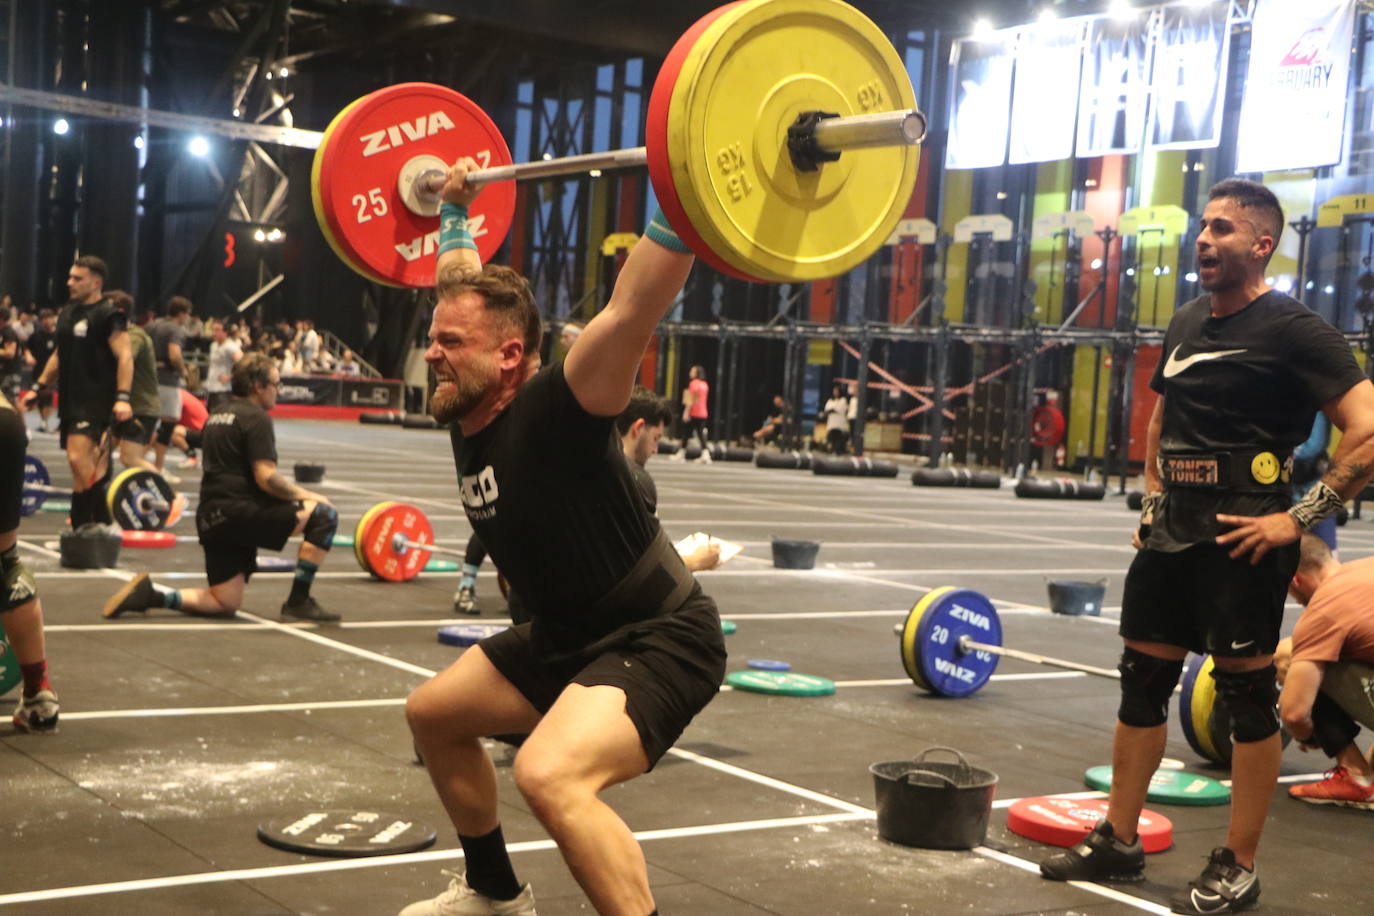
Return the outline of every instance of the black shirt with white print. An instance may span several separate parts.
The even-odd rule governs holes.
[[[1316,412],[1324,404],[1339,397],[1365,378],[1346,339],[1339,331],[1294,298],[1271,290],[1234,314],[1212,317],[1210,293],[1192,300],[1177,310],[1166,332],[1162,357],[1150,384],[1164,399],[1159,448],[1161,452],[1272,452],[1281,461],[1307,438]],[[1166,496],[1153,521],[1147,548],[1171,552],[1211,540],[1229,528],[1215,521],[1216,513],[1256,516],[1283,511],[1290,505],[1287,487],[1279,486],[1265,493],[1166,485]]]
[[[661,530],[628,465],[612,417],[597,417],[584,410],[567,384],[561,362],[543,370],[520,388],[511,404],[474,436],[465,439],[455,423],[451,436],[465,513],[497,566],[523,600],[533,619],[532,638],[537,648],[553,651],[576,650],[637,621],[592,612],[596,603],[627,576]],[[646,616],[657,609],[643,608]]]

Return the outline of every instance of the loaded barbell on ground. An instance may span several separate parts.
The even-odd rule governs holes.
[[[468,226],[484,262],[493,256],[511,226],[515,203],[514,181],[647,165],[655,195],[676,232],[701,259],[725,274],[752,280],[793,283],[838,275],[859,265],[882,246],[903,214],[914,188],[926,118],[917,107],[905,64],[876,24],[841,0],[741,0],[710,12],[685,32],[666,57],[649,98],[645,147],[515,164],[498,129],[481,108],[454,90],[427,83],[407,83],[380,89],[351,103],[331,122],[316,153],[312,173],[312,200],[321,231],[342,260],[367,279],[398,286],[432,286],[439,232],[438,195],[448,165],[468,155],[482,166],[468,180],[490,185],[470,207]]]
[[[932,590],[914,605],[904,622],[893,627],[900,640],[903,667],[916,685],[929,692],[943,697],[965,698],[979,691],[991,678],[1001,657],[1005,657],[1120,680],[1117,669],[1099,667],[1002,646],[1002,626],[995,607],[987,597],[973,590],[946,586]],[[1229,716],[1223,705],[1216,703],[1215,683],[1210,674],[1214,663],[1211,656],[1189,655],[1179,687],[1178,717],[1188,746],[1205,759],[1220,765],[1229,765],[1232,751]],[[1283,733],[1285,747],[1291,736]]]
[[[125,530],[157,531],[174,524],[184,512],[186,501],[180,497],[163,476],[145,469],[129,468],[112,478],[106,492],[106,502],[114,522]],[[21,515],[28,516],[38,512],[50,496],[72,497],[73,490],[51,485],[51,478],[43,462],[35,456],[26,454]]]

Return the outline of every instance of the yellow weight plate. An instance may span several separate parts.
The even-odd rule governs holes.
[[[1194,686],[1191,701],[1191,713],[1195,736],[1204,756],[1213,762],[1224,763],[1229,755],[1221,748],[1217,747],[1212,733],[1211,720],[1216,704],[1216,689],[1212,671],[1214,667],[1214,658],[1208,653],[1201,665]]]
[[[369,270],[356,259],[352,258],[340,244],[329,222],[323,200],[321,181],[321,168],[324,161],[334,129],[343,121],[348,112],[367,98],[366,95],[355,100],[339,112],[327,127],[312,159],[311,184],[312,204],[319,228],[326,241],[338,258],[357,273],[378,284],[397,287],[396,283],[384,279]]]
[[[916,603],[909,613],[900,636],[901,654],[904,667],[908,675],[916,685],[928,691],[933,689],[922,673],[917,645],[917,635],[924,613],[945,594],[954,590],[954,586],[944,586],[929,592]]]
[[[354,543],[353,548],[356,559],[361,569],[371,574],[375,574],[369,564],[363,550],[364,536],[367,526],[374,516],[390,507],[395,505],[395,501],[383,501],[368,509],[359,520],[354,530]]]
[[[721,258],[749,275],[778,282],[806,281],[838,275],[859,265],[883,245],[910,201],[919,163],[918,146],[852,149],[813,172],[797,172],[786,150],[787,129],[801,112],[819,110],[846,116],[915,108],[914,95],[906,69],[890,42],[866,16],[839,0],[752,0],[718,17],[692,48],[674,86],[667,131],[674,184],[694,228]]]

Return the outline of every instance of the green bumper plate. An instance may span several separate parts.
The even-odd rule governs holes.
[[[1153,774],[1147,793],[1147,800],[1154,803],[1190,806],[1211,806],[1227,804],[1231,797],[1230,789],[1214,778],[1179,770],[1160,769]],[[1112,771],[1112,766],[1103,765],[1089,768],[1085,773],[1085,785],[1104,792],[1110,790]]]
[[[737,629],[737,626],[733,621],[721,619],[721,625],[722,633],[725,635],[729,635],[735,633]]]
[[[431,558],[424,567],[425,572],[435,573],[448,572],[453,572],[458,570],[458,564],[454,561],[443,559]]]
[[[336,534],[332,542],[332,546],[346,546],[350,547],[354,546],[354,537],[349,534]]]
[[[834,681],[818,676],[786,672],[749,670],[730,672],[726,677],[726,683],[735,689],[768,694],[791,696],[823,696],[835,693],[836,687]]]

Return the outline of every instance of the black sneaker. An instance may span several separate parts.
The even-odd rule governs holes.
[[[103,618],[115,618],[127,611],[142,611],[157,605],[157,594],[150,577],[149,573],[140,573],[130,580],[108,599],[103,607]]]
[[[1208,863],[1198,878],[1189,883],[1188,889],[1173,896],[1170,901],[1172,912],[1197,916],[1204,914],[1234,913],[1255,906],[1260,894],[1260,885],[1256,873],[1238,865],[1233,851],[1225,847],[1217,847],[1211,852]]]
[[[1081,880],[1086,881],[1112,880],[1117,881],[1143,881],[1144,855],[1139,835],[1128,845],[1115,838],[1111,824],[1104,819],[1098,822],[1091,833],[1074,847],[1049,857],[1039,865],[1043,877],[1054,880],[1065,881]]]
[[[21,697],[12,717],[13,725],[21,731],[44,734],[56,733],[59,715],[59,705],[57,696],[49,689],[42,689],[32,697]]]
[[[341,615],[327,611],[320,606],[313,597],[308,597],[298,603],[286,602],[281,607],[280,613],[283,618],[288,618],[323,623],[341,621]]]

